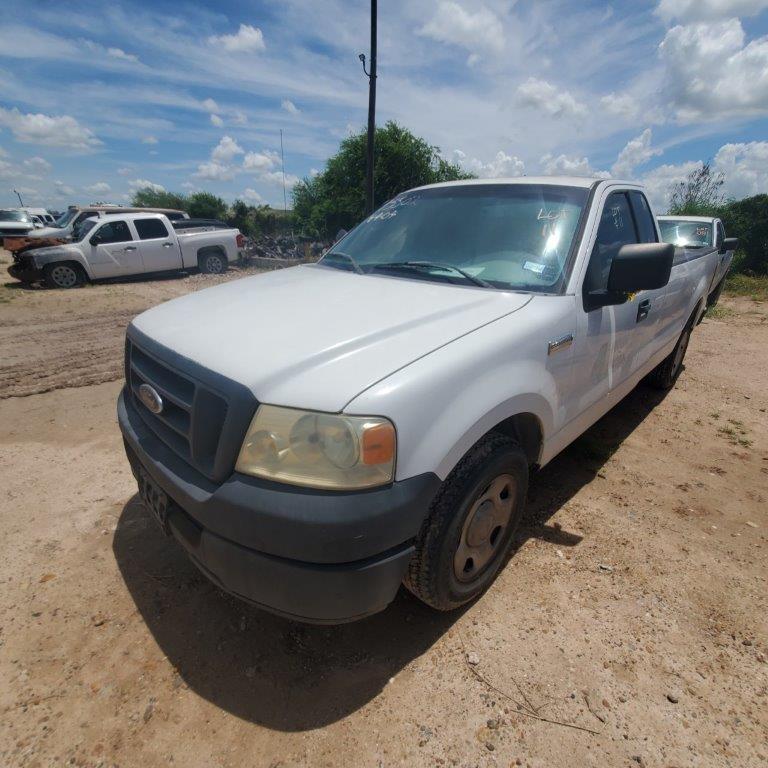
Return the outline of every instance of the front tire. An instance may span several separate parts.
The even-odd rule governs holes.
[[[492,584],[505,561],[513,544],[513,537],[522,517],[527,493],[529,471],[526,456],[518,444],[504,435],[492,433],[477,442],[445,480],[433,502],[417,539],[415,551],[403,583],[416,597],[437,610],[446,611],[455,609],[477,598]]]
[[[78,287],[84,284],[87,276],[78,264],[64,262],[45,265],[43,272],[44,281],[47,287],[57,289],[68,289]]]

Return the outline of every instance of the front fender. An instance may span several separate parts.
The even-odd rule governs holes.
[[[39,249],[34,249],[27,252],[27,255],[32,258],[34,264],[37,269],[41,270],[47,265],[52,263],[68,261],[77,263],[84,269],[89,278],[92,278],[91,270],[87,262],[79,251],[65,248],[54,247]]]

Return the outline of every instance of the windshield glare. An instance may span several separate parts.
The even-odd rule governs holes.
[[[62,228],[67,226],[73,219],[77,215],[78,211],[75,209],[70,209],[57,219],[55,226]]]
[[[585,188],[549,185],[519,184],[483,184],[450,186],[403,193],[386,204],[352,231],[327,253],[321,263],[346,269],[353,268],[349,256],[363,273],[374,272],[383,265],[407,261],[432,262],[457,268],[495,288],[547,292],[558,290],[564,275],[574,237],[588,192]],[[418,277],[467,284],[472,282],[457,273],[436,268],[421,270]],[[417,277],[404,271],[402,276]]]
[[[663,241],[680,247],[697,248],[712,246],[712,225],[706,222],[690,221],[659,220],[659,224]]]

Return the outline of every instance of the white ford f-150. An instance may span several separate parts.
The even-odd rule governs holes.
[[[87,219],[80,226],[80,239],[74,242],[27,250],[14,255],[14,263],[7,269],[12,276],[24,282],[44,281],[52,288],[73,288],[87,281],[198,268],[204,272],[217,274],[225,271],[229,263],[236,261],[245,245],[245,239],[237,228],[198,232],[177,232],[164,214],[144,213],[128,213]]]
[[[543,466],[647,377],[659,387],[671,387],[680,372],[690,333],[701,315],[719,258],[715,251],[685,252],[676,262],[674,246],[661,242],[656,221],[641,186],[610,180],[559,178],[462,181],[419,188],[397,196],[336,243],[320,262],[230,282],[167,302],[136,317],[127,331],[124,386],[117,408],[128,457],[145,505],[206,575],[226,590],[270,610],[305,621],[334,623],[356,619],[387,607],[402,583],[432,607],[446,611],[471,601],[491,584],[508,554],[524,509],[530,467]]]
[[[658,216],[662,240],[685,250],[693,251],[692,258],[700,258],[703,254],[698,251],[717,251],[719,260],[717,268],[713,276],[707,300],[707,306],[714,306],[720,298],[735,250],[738,245],[738,239],[726,237],[725,229],[721,220],[715,217],[687,216],[668,216]]]

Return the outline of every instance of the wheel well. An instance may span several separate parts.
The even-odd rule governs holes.
[[[198,250],[197,254],[198,264],[206,255],[214,253],[223,256],[226,260],[226,254],[223,248],[219,246],[207,246]]]
[[[61,260],[52,261],[42,266],[43,273],[47,269],[51,269],[56,266],[65,265],[72,267],[76,271],[86,280],[91,279],[83,265],[76,261],[72,260],[63,259]]]
[[[540,420],[534,413],[519,413],[506,419],[489,431],[503,434],[516,440],[522,448],[526,455],[530,466],[537,464],[540,456],[543,439],[543,434]]]

